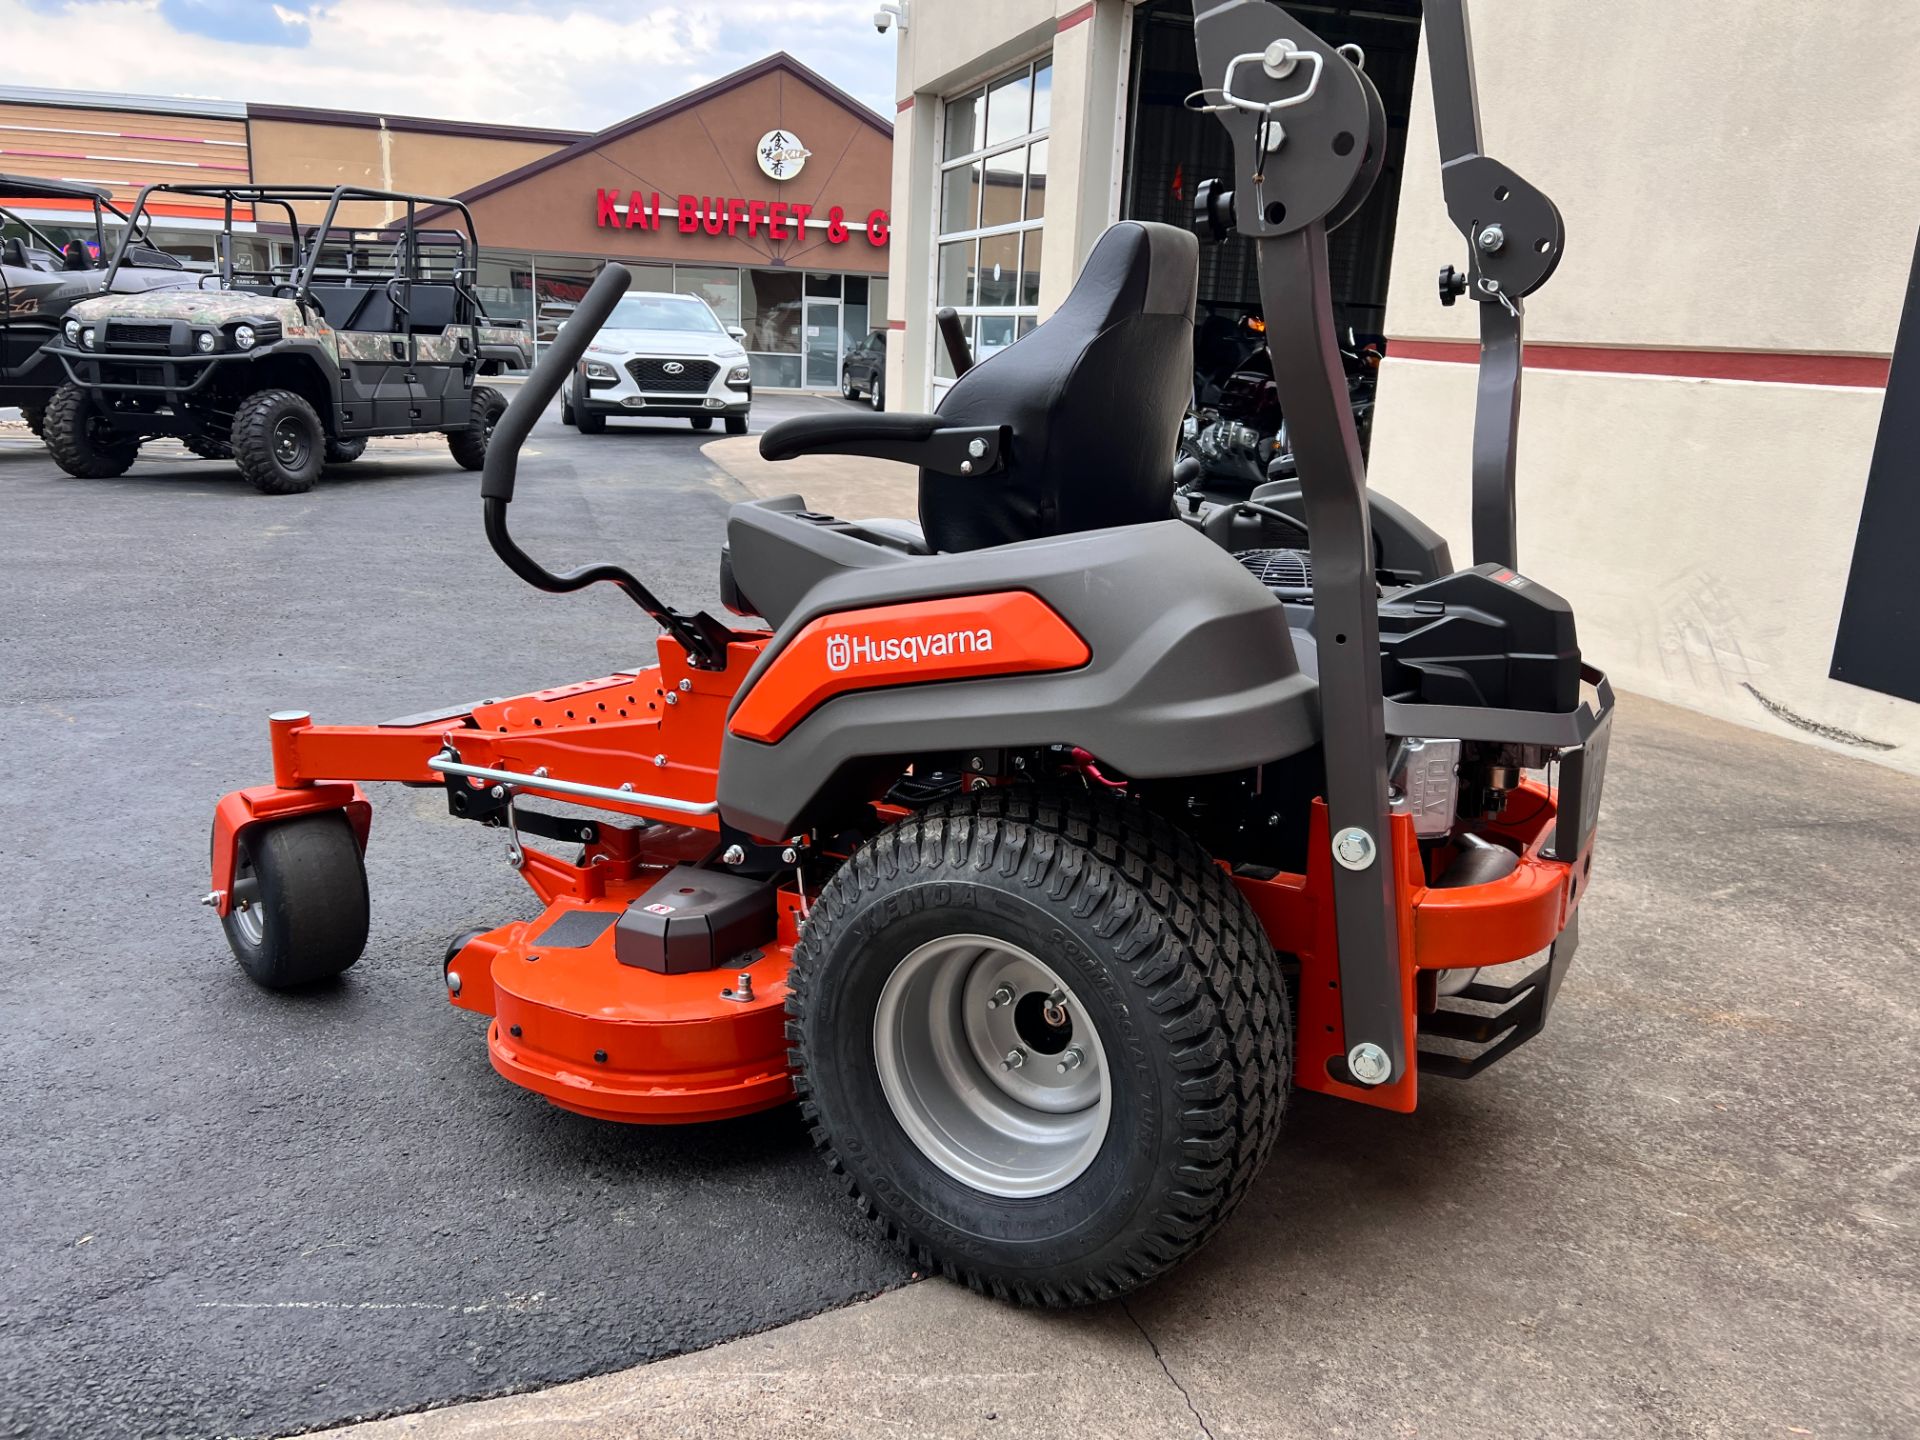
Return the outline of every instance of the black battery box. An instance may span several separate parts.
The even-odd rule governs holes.
[[[772,942],[777,932],[777,886],[776,882],[680,864],[627,907],[615,926],[615,953],[621,964],[663,973],[683,973],[727,967],[747,953]]]

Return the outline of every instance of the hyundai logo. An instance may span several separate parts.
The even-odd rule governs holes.
[[[664,373],[670,375],[678,375],[684,373],[685,367],[683,363],[676,361],[669,361],[663,367]]]

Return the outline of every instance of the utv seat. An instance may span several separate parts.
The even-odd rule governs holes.
[[[976,364],[949,389],[935,414],[836,414],[795,418],[775,424],[761,438],[761,455],[775,461],[806,455],[863,455],[902,461],[920,467],[918,506],[926,550],[956,553],[1067,533],[1167,519],[1173,507],[1172,461],[1190,394],[1198,250],[1193,234],[1170,226],[1126,221],[1110,228],[1095,246],[1069,296],[1055,314],[1016,343]]]
[[[0,264],[14,268],[31,268],[24,243],[19,237],[7,237],[0,246]]]

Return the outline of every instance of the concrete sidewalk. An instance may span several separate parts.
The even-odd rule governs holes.
[[[1910,1436],[1920,1432],[1920,1132],[1920,967],[1911,861],[1920,850],[1920,783],[1879,767],[1628,696],[1622,700],[1583,944],[1545,1034],[1477,1081],[1429,1083],[1412,1118],[1297,1094],[1273,1162],[1237,1216],[1193,1263],[1128,1302],[1065,1315],[1013,1311],[934,1280],[755,1337],[543,1393],[471,1404],[335,1433],[375,1437],[997,1435],[1226,1436]],[[780,1237],[766,1235],[767,1266],[781,1265]]]

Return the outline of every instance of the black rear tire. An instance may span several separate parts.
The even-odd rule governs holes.
[[[23,405],[19,407],[24,421],[33,435],[38,436],[43,435],[45,410],[43,406]]]
[[[363,859],[351,826],[343,812],[333,811],[269,823],[241,833],[235,876],[235,905],[222,920],[231,949],[248,976],[266,989],[287,990],[312,986],[339,975],[352,966],[363,952],[369,932],[369,901]],[[246,911],[237,907],[242,887],[249,887]]]
[[[561,424],[573,427],[575,423],[575,412],[571,400],[562,395]]]
[[[883,411],[885,407],[884,390],[884,377],[882,372],[876,370],[869,394],[870,402],[873,409],[877,411]]]
[[[729,435],[737,436],[748,434],[748,418],[744,415],[730,415],[725,418],[725,432]]]
[[[325,443],[324,462],[329,465],[349,463],[363,456],[368,444],[367,437],[355,437],[344,439],[330,437]]]
[[[261,493],[279,495],[295,494],[310,490],[320,475],[324,462],[326,437],[317,413],[301,395],[286,389],[268,389],[245,398],[236,410],[232,431],[233,456],[244,477]]]
[[[816,1146],[870,1218],[919,1265],[1018,1303],[1068,1305],[1113,1298],[1148,1282],[1200,1246],[1233,1210],[1272,1151],[1288,1089],[1291,1029],[1287,998],[1272,946],[1232,880],[1190,839],[1137,803],[1022,787],[990,790],[933,806],[869,840],[828,883],[802,930],[789,981],[789,1057]],[[1022,947],[1057,972],[1104,1051],[1110,1109],[1104,1138],[1085,1169],[1049,1192],[1005,1197],[957,1178],[911,1139],[883,1086],[874,1031],[888,979],[915,948],[952,935]]]
[[[490,387],[477,386],[472,390],[470,423],[465,429],[448,433],[449,448],[455,460],[464,468],[471,471],[479,471],[484,467],[486,451],[495,426],[506,410],[506,401],[498,391]]]
[[[690,418],[691,427],[696,431],[711,431],[713,424],[713,416],[696,416]]]
[[[42,417],[42,437],[56,463],[68,474],[77,478],[111,478],[122,474],[131,466],[139,450],[140,438],[116,433],[85,390],[68,381],[55,391]]]

